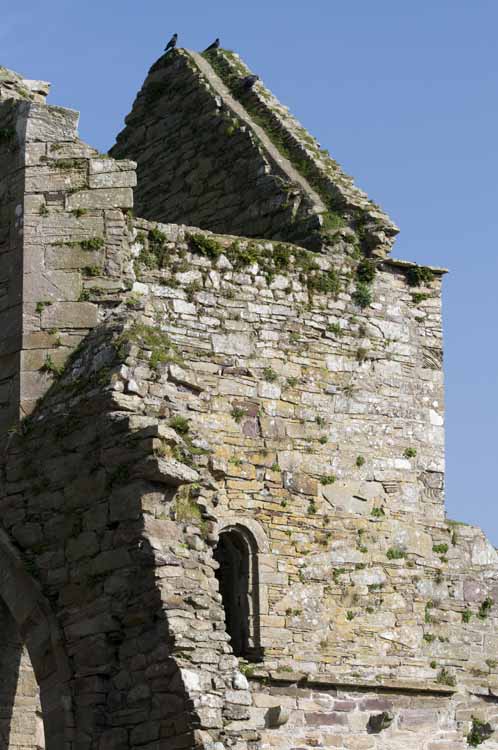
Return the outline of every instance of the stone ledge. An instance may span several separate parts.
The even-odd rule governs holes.
[[[408,268],[419,267],[424,264],[416,263],[416,262],[393,258],[387,258],[382,260],[382,264],[403,268]],[[433,273],[443,275],[449,273],[449,269],[443,267],[439,267],[430,265],[424,265],[424,267],[430,269]]]
[[[459,692],[459,687],[442,685],[434,681],[430,682],[424,682],[404,680],[385,680],[381,681],[361,679],[350,680],[332,675],[310,675],[300,672],[280,672],[260,670],[251,675],[247,675],[249,680],[260,681],[268,680],[289,685],[299,683],[304,686],[328,689],[333,688],[347,688],[357,690],[372,690],[384,692],[391,691],[395,692],[452,695]]]

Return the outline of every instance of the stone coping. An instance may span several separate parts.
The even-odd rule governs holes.
[[[256,123],[247,110],[233,97],[228,88],[219,77],[208,61],[202,55],[191,50],[184,49],[183,52],[189,55],[198,68],[200,72],[208,81],[214,89],[216,94],[222,97],[226,107],[246,125],[255,132],[270,159],[285,173],[289,180],[298,184],[311,198],[315,204],[317,213],[326,211],[327,207],[307,179],[298,172],[287,158],[281,154],[262,127]]]
[[[412,261],[403,260],[389,257],[382,260],[382,263],[388,265],[396,267],[406,268],[413,267],[420,267],[422,266],[431,270],[433,273],[443,275],[449,273],[449,269],[432,265],[419,263]]]

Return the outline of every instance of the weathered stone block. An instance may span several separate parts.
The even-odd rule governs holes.
[[[254,346],[252,338],[246,334],[241,334],[232,333],[228,334],[213,334],[212,337],[213,350],[217,353],[229,354],[243,356],[248,356],[252,354],[254,350]]]
[[[109,188],[96,190],[80,191],[68,195],[66,199],[66,207],[68,211],[72,211],[80,209],[86,210],[97,209],[125,208],[133,208],[133,193],[131,188]]]
[[[65,300],[70,301],[75,301],[79,298],[82,286],[81,275],[77,273],[55,270],[48,273],[29,273],[24,275],[24,296],[26,301],[36,302],[41,301],[44,303],[54,300],[61,301]]]
[[[47,106],[39,104],[24,104],[23,111],[26,117],[26,129],[25,138],[27,142],[32,141],[52,142],[55,141],[72,141],[76,136],[76,131],[79,119],[79,113],[73,110],[52,106]]]
[[[89,180],[89,186],[91,189],[96,188],[123,188],[136,186],[137,181],[135,171],[130,171],[126,172],[122,171],[117,172],[103,172],[95,174],[90,173]]]
[[[55,302],[50,306],[44,308],[41,317],[43,327],[48,329],[53,328],[67,328],[84,329],[93,328],[98,323],[98,307],[92,303],[88,302]]]

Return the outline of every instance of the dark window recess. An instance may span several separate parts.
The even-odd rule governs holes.
[[[257,553],[253,539],[237,527],[233,527],[222,532],[214,556],[220,566],[216,573],[225,613],[226,628],[231,640],[231,644],[235,655],[252,661],[261,659],[261,650],[259,646],[259,602],[257,560]]]

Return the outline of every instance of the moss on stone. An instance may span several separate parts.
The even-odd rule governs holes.
[[[445,555],[448,550],[448,545],[444,543],[445,544],[437,544],[433,545],[432,550],[437,554],[441,554]]]
[[[382,518],[385,516],[385,512],[383,508],[381,507],[377,507],[373,508],[371,513],[372,517],[377,518]]]
[[[137,233],[136,242],[141,245],[140,253],[135,262],[138,268],[141,264],[150,270],[161,269],[166,266],[167,256],[167,248],[165,247],[167,240],[167,236],[156,227],[153,227],[147,234],[143,232]]]
[[[81,169],[87,166],[87,159],[56,159],[54,160],[50,160],[50,165],[60,170],[69,171],[75,169]]]
[[[226,254],[235,269],[239,270],[257,263],[261,263],[265,266],[264,260],[261,249],[256,243],[249,243],[244,245],[237,241],[236,241],[227,249]]]
[[[45,308],[46,307],[53,305],[52,301],[48,300],[41,300],[36,303],[35,309],[36,313],[40,314]]]
[[[231,411],[231,415],[235,422],[239,423],[246,414],[245,410],[238,407],[233,407]]]
[[[276,381],[278,377],[277,373],[272,368],[268,366],[263,369],[263,376],[266,381],[271,383]]]
[[[346,223],[343,217],[336,212],[331,210],[321,214],[322,220],[322,227],[325,232],[333,232],[344,227]]]
[[[336,475],[322,475],[320,478],[320,484],[325,485],[329,485],[335,483],[336,479]]]
[[[273,246],[273,261],[275,268],[278,272],[286,271],[290,268],[292,256],[292,251],[291,247],[283,244],[278,244]]]

